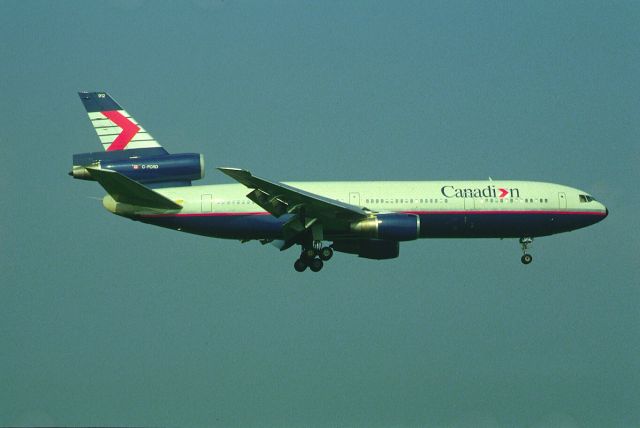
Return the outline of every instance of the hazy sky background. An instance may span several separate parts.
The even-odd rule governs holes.
[[[34,2],[0,1],[0,180],[3,200],[0,220],[0,425],[259,426],[640,426],[639,160],[640,116],[640,2],[215,1]],[[72,153],[101,150],[76,93],[80,90],[107,90],[172,152],[203,152],[208,166],[204,183],[230,183],[214,166],[240,166],[275,180],[438,179],[506,178],[557,182],[589,191],[610,208],[609,218],[590,228],[534,241],[532,265],[522,266],[517,240],[425,240],[402,244],[400,259],[376,262],[338,253],[319,274],[294,272],[295,249],[280,254],[274,247],[203,238],[141,224],[108,214],[101,205],[102,190],[97,184],[68,178]]]

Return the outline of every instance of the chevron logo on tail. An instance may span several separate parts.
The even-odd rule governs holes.
[[[117,110],[112,110],[110,111],[106,111],[100,112],[108,119],[121,129],[121,131],[113,141],[106,149],[107,151],[120,150],[124,150],[130,142],[141,129],[134,123]]]
[[[90,120],[96,132],[105,151],[114,151],[134,149],[162,147],[159,143],[143,128],[106,92],[80,92],[79,95],[88,114]]]

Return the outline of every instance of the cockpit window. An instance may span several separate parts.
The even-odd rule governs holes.
[[[588,195],[582,195],[582,193],[579,197],[580,202],[589,202],[597,200],[593,197]]]

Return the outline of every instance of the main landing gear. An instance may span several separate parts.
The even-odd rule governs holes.
[[[328,261],[333,255],[333,249],[330,247],[322,247],[322,241],[314,241],[313,246],[314,247],[308,248],[303,247],[300,257],[294,262],[294,269],[299,272],[305,271],[307,267],[314,272],[320,271],[324,265],[324,261]]]
[[[532,262],[533,258],[530,254],[527,253],[528,246],[532,244],[533,240],[533,238],[529,237],[524,237],[519,239],[520,244],[523,252],[523,254],[521,258],[521,262],[526,265],[530,264]]]

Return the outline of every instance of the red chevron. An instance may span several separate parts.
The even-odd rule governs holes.
[[[126,147],[140,129],[137,125],[123,115],[119,111],[113,110],[111,111],[106,111],[100,112],[106,117],[122,129],[121,133],[117,136],[113,142],[107,147],[106,151],[122,150],[126,148]]]
[[[499,188],[498,190],[500,190],[501,194],[500,193],[499,198],[503,198],[509,194],[509,191],[503,188]]]

